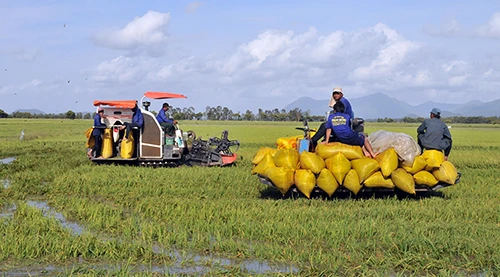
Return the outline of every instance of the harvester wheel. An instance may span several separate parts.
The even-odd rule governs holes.
[[[196,139],[196,135],[194,131],[190,130],[188,131],[187,132],[187,136],[189,140],[194,140]]]

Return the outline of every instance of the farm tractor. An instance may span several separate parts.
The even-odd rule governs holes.
[[[145,98],[160,100],[158,99],[188,98],[181,94],[161,92],[146,92],[140,101],[143,106],[139,108],[143,114],[144,122],[142,128],[132,127],[128,140],[124,140],[125,130],[122,130],[124,125],[132,121],[133,113],[132,109],[137,105],[137,100],[95,100],[93,104],[99,109],[103,109],[102,121],[106,126],[100,128],[104,129],[102,148],[102,156],[96,158],[95,151],[90,151],[89,159],[93,162],[99,164],[129,164],[154,167],[161,167],[187,165],[212,166],[223,166],[232,165],[238,157],[230,148],[235,147],[237,152],[240,143],[236,140],[228,140],[228,130],[222,131],[221,137],[212,137],[205,140],[196,137],[195,131],[182,131],[175,123],[175,135],[170,136],[158,122],[155,115],[149,111],[150,102],[145,100]],[[126,146],[128,151],[121,149]],[[91,128],[99,128],[94,126]]]

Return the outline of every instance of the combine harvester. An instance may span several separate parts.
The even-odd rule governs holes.
[[[310,130],[306,121],[303,128],[295,128],[304,131],[304,136],[298,136],[287,138],[279,138],[277,142],[278,148],[261,147],[253,158],[252,174],[256,174],[262,183],[279,190],[284,198],[305,196],[309,198],[324,197],[357,197],[395,195],[399,197],[414,196],[426,196],[441,195],[440,189],[457,184],[460,180],[461,175],[449,161],[444,161],[444,156],[442,152],[435,150],[427,150],[420,156],[421,149],[408,134],[379,131],[372,134],[373,138],[379,140],[371,142],[375,152],[377,144],[382,145],[380,153],[375,159],[364,157],[361,147],[332,142],[312,147],[311,134],[314,130]],[[364,126],[357,126],[360,131],[364,131]]]
[[[197,137],[193,131],[184,132],[175,124],[175,137],[168,136],[158,122],[155,115],[149,111],[150,101],[144,101],[145,98],[156,99],[188,98],[181,94],[161,92],[146,92],[141,99],[142,108],[140,108],[144,118],[144,124],[142,128],[132,128],[129,140],[123,140],[125,130],[120,130],[125,123],[130,123],[133,115],[132,109],[137,105],[137,100],[95,100],[96,112],[100,108],[104,109],[103,122],[106,126],[104,130],[102,150],[102,157],[95,157],[95,151],[91,152],[90,160],[97,164],[124,164],[157,167],[188,165],[211,166],[225,166],[233,164],[237,160],[237,155],[231,151],[231,147],[235,146],[237,151],[240,143],[236,140],[228,140],[228,130],[222,131],[221,138],[213,137],[206,140]],[[85,132],[89,140],[87,147],[92,146],[90,133],[95,126]]]

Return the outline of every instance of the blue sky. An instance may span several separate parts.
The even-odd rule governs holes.
[[[299,97],[307,96],[317,99],[329,99],[333,87],[342,86],[347,99],[380,92],[415,105],[428,101],[448,103],[463,103],[473,100],[490,101],[500,98],[500,0],[459,1],[167,1],[99,1],[95,0],[65,1],[20,1],[0,1],[0,108],[9,113],[17,109],[39,109],[45,112],[93,111],[92,100],[139,99],[145,91],[165,91],[185,94],[188,98],[169,101],[172,106],[183,107],[193,106],[197,111],[204,111],[207,106],[226,106],[234,111],[282,108]],[[154,101],[152,109],[159,109],[162,101]]]

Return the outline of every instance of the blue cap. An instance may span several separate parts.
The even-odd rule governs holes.
[[[431,113],[437,115],[441,113],[441,110],[438,108],[433,108],[431,111]]]

